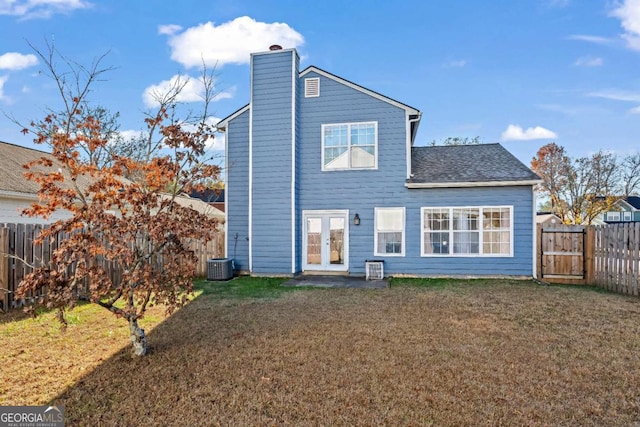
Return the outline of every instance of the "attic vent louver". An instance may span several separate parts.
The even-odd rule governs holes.
[[[305,97],[319,97],[320,95],[320,79],[318,78],[308,78],[306,79],[305,80]]]

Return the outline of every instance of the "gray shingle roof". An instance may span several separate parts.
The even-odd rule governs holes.
[[[39,189],[39,185],[32,181],[29,181],[23,176],[26,171],[23,167],[24,164],[44,157],[53,158],[50,154],[40,151],[0,141],[0,190],[19,193],[36,194]]]
[[[412,147],[412,177],[406,182],[418,184],[435,184],[460,183],[532,181],[541,179],[508,151],[499,144],[489,144],[446,146]]]

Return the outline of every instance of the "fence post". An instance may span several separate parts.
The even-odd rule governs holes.
[[[9,270],[9,259],[7,255],[9,254],[9,229],[5,227],[1,227],[0,230],[0,292],[1,310],[7,312],[10,306],[10,293],[8,276]]]
[[[593,285],[595,281],[594,278],[594,269],[595,259],[594,255],[595,249],[595,230],[594,226],[587,226],[585,230],[585,239],[584,246],[585,280],[585,284]]]

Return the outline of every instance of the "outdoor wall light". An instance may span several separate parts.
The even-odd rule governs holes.
[[[356,213],[353,219],[353,224],[357,226],[360,225],[360,218],[358,213]]]

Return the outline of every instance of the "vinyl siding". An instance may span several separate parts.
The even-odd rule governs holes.
[[[302,269],[302,211],[307,210],[349,210],[349,275],[363,276],[366,259],[384,259],[386,275],[453,276],[457,275],[490,276],[502,275],[527,276],[532,275],[533,243],[533,194],[531,186],[423,189],[407,189],[404,184],[406,177],[406,114],[403,109],[313,72],[306,73],[305,78],[320,77],[320,97],[304,98],[304,82],[291,75],[291,60],[298,61],[294,52],[283,51],[276,54],[253,55],[252,114],[253,118],[253,274],[290,274],[292,269],[291,244],[295,244],[294,271]],[[421,257],[421,207],[453,207],[457,206],[513,206],[514,244],[513,257]],[[378,133],[378,166],[376,170],[321,171],[321,130],[323,124],[364,122],[377,121]],[[228,198],[229,252],[233,250],[233,232],[247,233],[248,172],[240,163],[248,163],[248,115],[243,114],[231,121],[228,133],[230,153],[229,192]],[[374,256],[374,211],[376,207],[406,207],[405,256]],[[248,249],[241,237],[237,245],[240,262],[248,257]],[[296,79],[297,96],[292,109],[291,98],[292,77]],[[291,182],[294,178],[295,214],[291,215]],[[297,142],[294,151],[295,173],[292,177],[292,131]],[[354,226],[351,221],[357,212],[362,225]],[[296,236],[292,239],[292,221],[295,221]],[[296,121],[295,131],[291,127],[292,114]]]
[[[252,268],[254,273],[277,274],[292,274],[292,214],[291,210],[292,156],[292,85],[297,76],[292,69],[292,61],[296,60],[296,53],[292,51],[280,51],[275,53],[256,54],[252,56],[252,96],[251,100],[252,122],[252,156],[253,160],[252,193]]]
[[[532,244],[533,198],[530,186],[483,188],[437,189],[407,189],[404,185],[406,173],[406,124],[405,112],[399,108],[314,73],[309,73],[304,77],[320,77],[321,95],[317,98],[305,98],[301,99],[300,190],[300,210],[349,209],[351,219],[357,212],[361,219],[361,226],[350,226],[349,271],[351,275],[364,275],[365,259],[385,259],[385,274],[444,275],[532,275]],[[421,232],[420,207],[487,206],[493,205],[513,205],[514,229],[514,257],[422,257],[420,253]],[[321,171],[321,124],[359,122],[378,121],[378,170]],[[406,207],[405,256],[374,256],[374,207]]]
[[[6,196],[0,196],[0,223],[40,224],[49,224],[61,219],[67,219],[71,217],[71,215],[68,211],[62,210],[56,211],[46,220],[41,217],[31,217],[21,214],[23,210],[31,206],[32,202],[28,200]]]
[[[227,155],[228,161],[227,170],[226,195],[227,247],[228,251],[227,257],[234,259],[236,270],[249,271],[249,189],[248,185],[249,179],[249,165],[248,161],[249,147],[249,111],[246,111],[229,123],[227,131]]]

